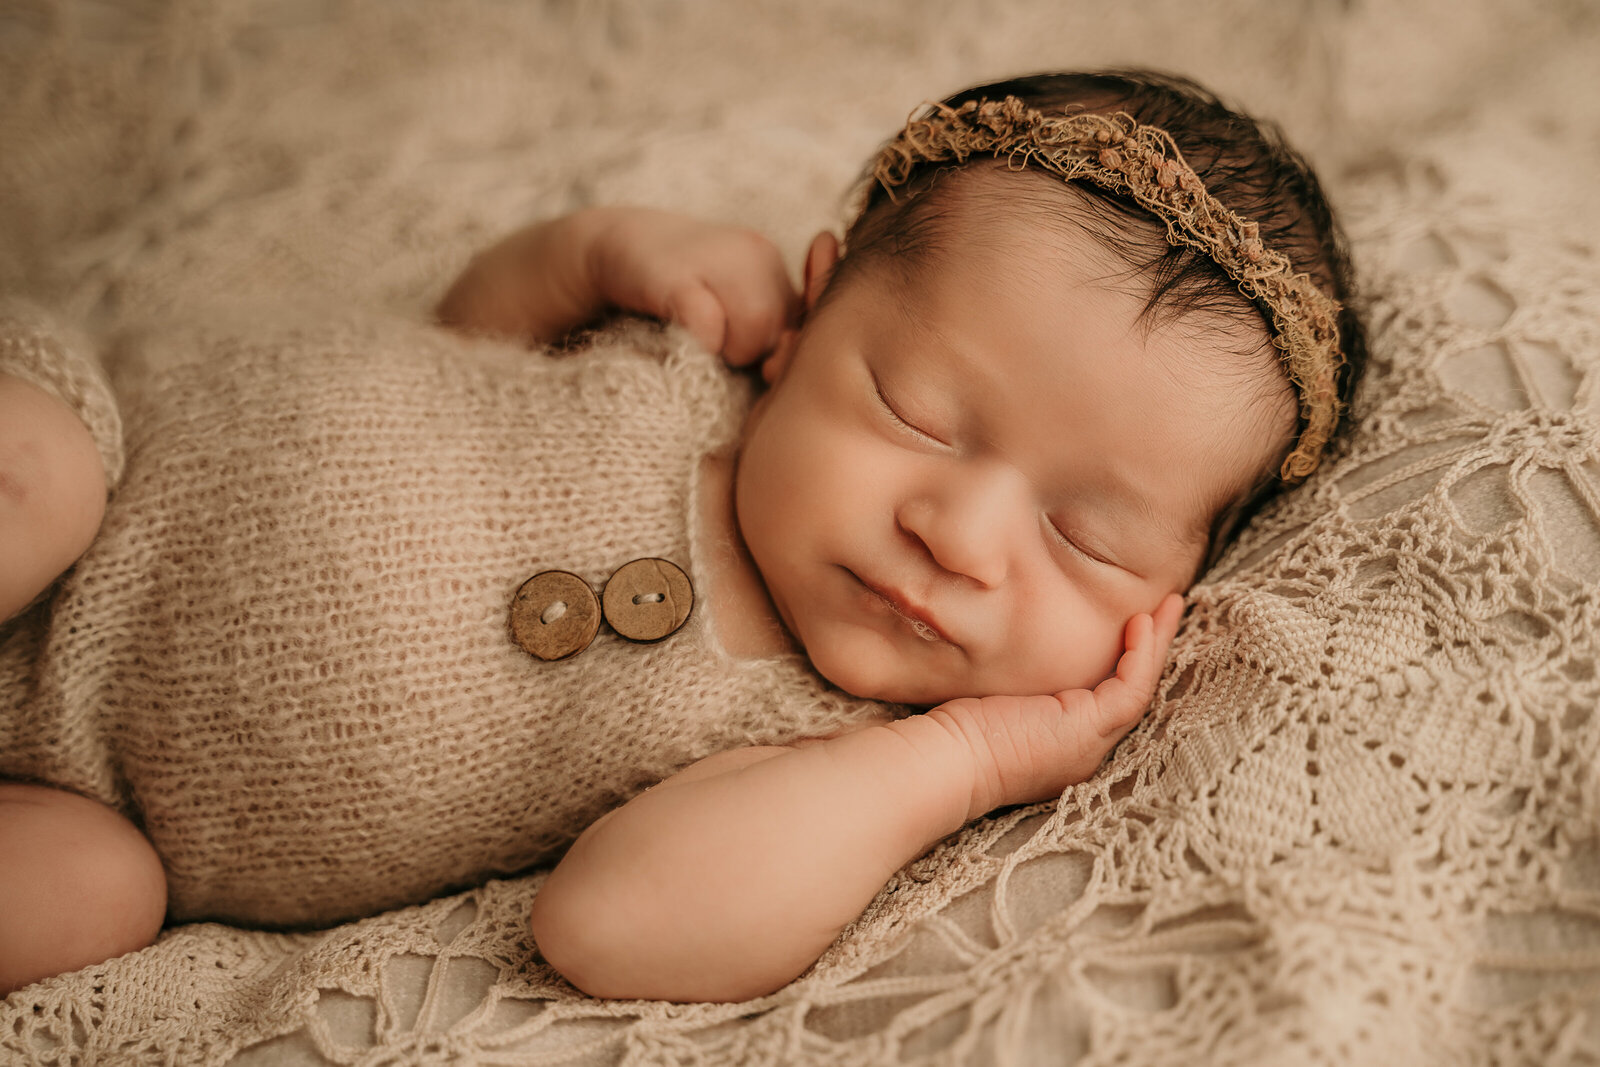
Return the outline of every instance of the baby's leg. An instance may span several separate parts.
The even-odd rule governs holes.
[[[0,780],[0,914],[0,997],[35,981],[115,957],[151,944],[162,925],[166,904],[166,885],[163,870],[152,846],[132,824],[105,805],[62,790]]]
[[[70,407],[42,389],[14,376],[0,374],[0,544],[5,545],[6,565],[0,569],[0,622],[23,608],[81,555],[91,542],[103,516],[106,500],[106,474],[92,434]]]

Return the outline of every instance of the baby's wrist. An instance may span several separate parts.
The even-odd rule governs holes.
[[[941,778],[954,792],[958,792],[963,810],[959,826],[978,818],[1002,803],[994,770],[994,761],[976,714],[979,701],[971,697],[940,704],[926,713],[896,721],[889,727],[903,734],[921,727],[925,735],[920,741],[922,745],[941,748],[943,759],[952,770]]]
[[[617,232],[623,220],[624,209],[608,206],[581,209],[559,219],[553,223],[563,254],[563,265],[568,278],[574,286],[596,302],[603,302],[605,269],[618,236]]]
[[[573,251],[571,275],[575,286],[579,286],[598,306],[649,312],[654,310],[640,306],[638,261],[641,251],[648,243],[651,220],[663,217],[663,213],[648,208],[608,205],[581,210],[563,219]]]
[[[545,223],[541,237],[528,254],[537,259],[536,269],[543,276],[540,285],[548,295],[554,328],[551,332],[558,336],[595,318],[603,312],[608,303],[604,290],[604,246],[615,223],[611,209],[590,207]]]

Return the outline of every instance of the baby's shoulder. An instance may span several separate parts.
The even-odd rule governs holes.
[[[228,314],[197,315],[178,325],[127,333],[117,343],[113,375],[129,438],[147,457],[223,447],[242,456],[269,451],[286,464],[344,464],[340,457],[408,454],[435,467],[495,457],[540,466],[554,454],[604,466],[604,456],[656,455],[656,465],[681,466],[734,440],[750,402],[750,384],[681,331],[638,321],[621,322],[557,349],[531,349],[499,341],[462,336],[419,318],[349,311],[295,315],[249,309]]]

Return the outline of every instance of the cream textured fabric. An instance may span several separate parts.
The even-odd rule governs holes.
[[[1096,780],[1049,804],[985,820],[903,871],[810,974],[768,999],[727,1007],[593,1002],[559,983],[532,952],[523,922],[539,873],[321,932],[284,935],[200,923],[172,928],[152,949],[23,990],[0,1005],[0,1060],[43,1063],[1112,1064],[1582,1064],[1600,1061],[1600,687],[1595,648],[1599,591],[1596,220],[1580,208],[1600,167],[1600,95],[1593,5],[1430,2],[1360,5],[1133,0],[1111,7],[997,1],[979,21],[957,6],[820,0],[808,5],[549,5],[322,5],[233,1],[208,6],[84,7],[0,24],[9,112],[0,112],[0,286],[30,294],[109,334],[159,335],[205,297],[237,302],[281,331],[328,295],[414,323],[474,246],[528,217],[595,200],[637,200],[762,225],[794,255],[877,144],[918,100],[1016,70],[1129,61],[1179,68],[1281,118],[1331,179],[1351,229],[1376,331],[1373,377],[1355,412],[1361,429],[1310,481],[1263,516],[1200,585],[1156,706]],[[111,371],[124,393],[177,351],[109,345]]]
[[[559,358],[464,341],[435,328],[339,322],[296,326],[242,340],[207,330],[140,340],[174,363],[126,392],[129,463],[95,542],[50,601],[18,622],[0,652],[0,697],[0,776],[38,779],[93,795],[134,815],[164,859],[172,919],[216,918],[260,924],[323,924],[373,913],[547,859],[605,811],[698,758],[732,747],[826,734],[881,707],[829,690],[798,656],[734,662],[710,638],[710,598],[673,637],[639,645],[605,630],[583,654],[550,664],[511,643],[507,610],[518,584],[539,570],[569,569],[599,589],[614,569],[641,556],[673,559],[697,573],[688,519],[699,458],[737,434],[748,392],[711,356],[676,334],[669,345],[642,329],[620,332],[590,351]]]

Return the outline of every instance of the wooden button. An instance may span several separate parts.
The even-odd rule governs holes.
[[[549,570],[535,575],[521,585],[514,596],[510,612],[511,630],[515,642],[528,653],[545,660],[558,660],[575,654],[587,648],[597,632],[601,617],[599,603],[588,583],[571,572]]]
[[[684,571],[668,560],[644,557],[625,564],[609,578],[602,594],[604,618],[619,635],[633,641],[648,642],[661,640],[679,629],[690,615],[694,599],[692,586]]]

